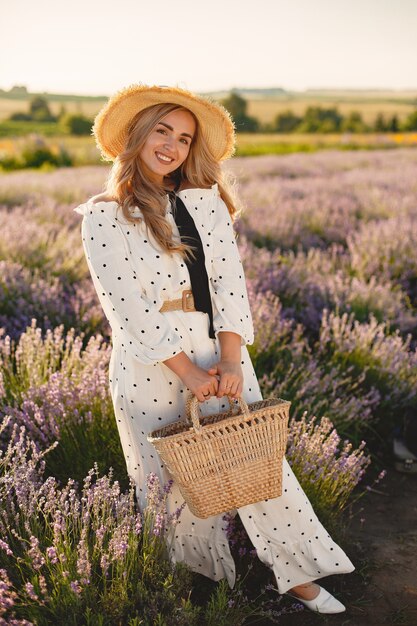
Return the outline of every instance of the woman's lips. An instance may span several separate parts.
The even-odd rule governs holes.
[[[172,163],[174,159],[170,157],[167,157],[167,155],[163,155],[162,153],[156,152],[155,154],[159,162],[166,164],[170,164]]]

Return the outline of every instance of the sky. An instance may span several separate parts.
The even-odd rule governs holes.
[[[417,89],[417,0],[251,0],[101,0],[12,0],[0,0],[2,8],[2,35],[0,39],[0,88],[9,89],[15,85],[25,85],[29,91],[87,95],[109,95],[129,85],[139,83],[177,86],[199,92],[226,90],[236,87],[277,87],[297,91],[316,88],[338,88]]]

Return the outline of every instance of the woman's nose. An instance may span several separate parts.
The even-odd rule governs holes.
[[[173,139],[168,137],[169,138],[166,138],[164,143],[164,147],[171,152],[174,152],[175,150],[175,143]]]

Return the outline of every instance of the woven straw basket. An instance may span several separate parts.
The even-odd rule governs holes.
[[[238,398],[238,405],[228,396],[230,407],[227,411],[202,417],[197,415],[198,399],[191,393],[186,402],[186,420],[176,421],[150,433],[147,438],[155,447],[178,486],[192,513],[197,517],[205,518],[263,500],[282,496],[282,462],[285,455],[290,402],[277,398],[272,398],[247,404],[242,398]]]

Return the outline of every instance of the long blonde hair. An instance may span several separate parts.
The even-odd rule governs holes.
[[[141,111],[133,118],[128,130],[128,134],[123,151],[116,157],[104,187],[104,193],[95,196],[94,200],[109,199],[117,202],[126,220],[133,223],[142,221],[142,217],[132,215],[131,208],[138,207],[141,211],[145,223],[163,250],[171,253],[176,251],[183,256],[190,255],[194,257],[193,247],[182,242],[178,243],[174,242],[172,228],[165,216],[167,199],[165,190],[151,182],[144,174],[139,154],[153,128],[168,114],[177,110],[185,110],[193,115],[196,122],[196,131],[191,144],[189,154],[180,168],[171,174],[174,179],[187,181],[191,187],[208,188],[217,182],[221,197],[227,206],[233,222],[239,213],[232,197],[232,183],[221,170],[219,162],[214,160],[200,131],[198,121],[191,111],[175,104],[165,104],[153,105]]]

